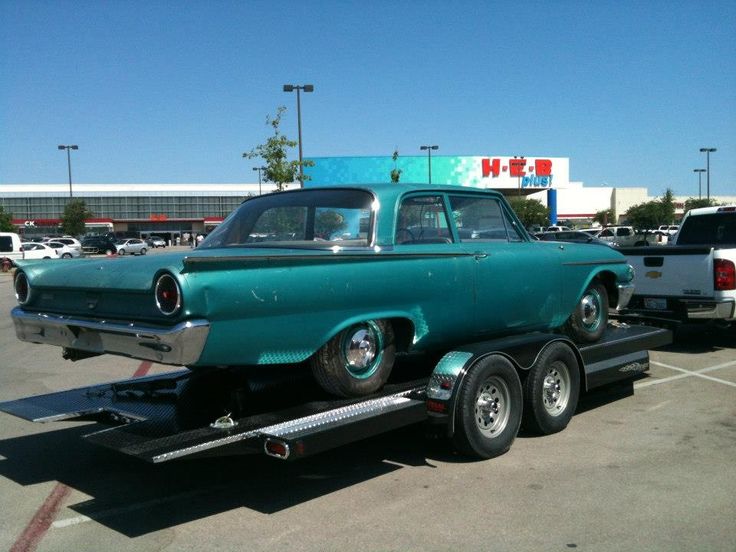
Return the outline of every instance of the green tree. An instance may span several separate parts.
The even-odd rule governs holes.
[[[712,199],[704,198],[699,199],[693,198],[688,198],[685,202],[684,207],[684,211],[686,212],[692,209],[705,207],[714,206],[718,205],[718,202]]]
[[[9,232],[15,232],[16,228],[12,221],[12,214],[4,211],[4,207],[0,206],[0,231]]]
[[[266,124],[273,128],[274,134],[266,140],[265,144],[258,145],[250,151],[243,153],[243,157],[248,159],[261,158],[265,167],[262,176],[263,181],[275,183],[278,191],[282,191],[287,184],[298,180],[300,164],[298,160],[288,161],[288,150],[297,146],[298,142],[287,138],[279,129],[282,117],[286,110],[286,106],[279,106],[275,117],[266,116]],[[313,161],[305,160],[302,165],[308,167],[314,165]],[[304,180],[309,180],[308,176],[304,174]]]
[[[629,224],[640,230],[654,229],[663,224],[672,224],[674,220],[675,205],[674,204],[674,196],[672,190],[667,189],[662,198],[632,206],[626,213],[626,218]]]
[[[592,221],[597,222],[604,226],[616,221],[614,210],[609,208],[609,209],[598,211],[594,216]]]
[[[548,226],[550,219],[550,209],[537,200],[513,197],[508,199],[511,206],[525,227],[535,225]]]
[[[93,213],[87,209],[86,203],[83,200],[75,199],[68,202],[65,207],[62,219],[62,229],[65,234],[73,236],[79,236],[83,234],[85,230],[84,221],[89,218],[93,217]]]
[[[394,163],[394,167],[391,171],[390,176],[392,183],[398,183],[402,172],[402,170],[397,168],[397,162],[399,155],[398,148],[396,148],[392,155],[392,159]]]

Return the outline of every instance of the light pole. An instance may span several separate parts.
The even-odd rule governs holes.
[[[699,199],[702,199],[702,173],[707,171],[705,170],[707,169],[695,169],[692,171],[698,174],[699,188]]]
[[[705,148],[700,148],[700,152],[705,152],[707,160],[706,168],[707,176],[707,198],[710,202],[710,175],[709,160],[709,156],[711,152],[715,152],[718,150],[715,148],[711,148],[703,147]]]
[[[423,151],[426,150],[428,155],[428,179],[430,185],[432,182],[431,159],[431,150],[438,150],[438,145],[422,145],[419,150]]]
[[[259,191],[259,195],[262,195],[261,184],[261,171],[266,170],[266,167],[253,167],[252,170],[254,171],[258,171],[258,177]]]
[[[70,150],[78,150],[78,145],[58,145],[58,150],[67,150],[68,164],[69,190],[69,195],[71,199],[72,196],[72,180],[71,167],[70,154]]]
[[[300,85],[292,85],[286,84],[282,86],[284,92],[291,92],[295,90],[297,91],[297,105],[298,127],[299,162],[299,176],[300,186],[303,187],[304,176],[303,173],[303,162],[302,143],[301,120],[300,97],[300,92],[302,89],[305,93],[314,91],[314,86],[310,84]]]

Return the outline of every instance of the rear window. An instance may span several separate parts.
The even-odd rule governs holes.
[[[0,236],[0,252],[13,252],[13,244],[11,236]]]
[[[714,214],[700,215],[688,217],[679,232],[677,240],[677,245],[736,245],[736,214],[732,213],[712,213]]]

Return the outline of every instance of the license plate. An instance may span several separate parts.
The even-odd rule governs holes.
[[[644,298],[644,302],[645,308],[653,310],[667,310],[667,300],[664,298]]]

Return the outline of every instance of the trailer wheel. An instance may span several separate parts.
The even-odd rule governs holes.
[[[590,343],[598,341],[605,331],[608,319],[608,295],[605,287],[599,281],[593,281],[583,294],[578,304],[566,323],[564,329],[566,334],[570,336],[574,341],[581,343]]]
[[[458,394],[456,425],[453,440],[455,447],[463,454],[485,459],[499,456],[509,450],[519,430],[522,414],[522,388],[516,369],[508,359],[498,355],[494,355],[481,360],[470,369],[463,382]]]
[[[546,347],[525,376],[523,386],[524,399],[523,424],[526,429],[545,435],[559,432],[567,426],[577,408],[580,386],[580,373],[577,357],[566,343],[556,342]]]
[[[330,340],[310,358],[310,365],[315,378],[322,388],[334,395],[346,397],[355,397],[362,396],[375,392],[384,385],[393,367],[395,356],[394,332],[390,323],[382,320],[373,320],[353,325],[344,330]]]

